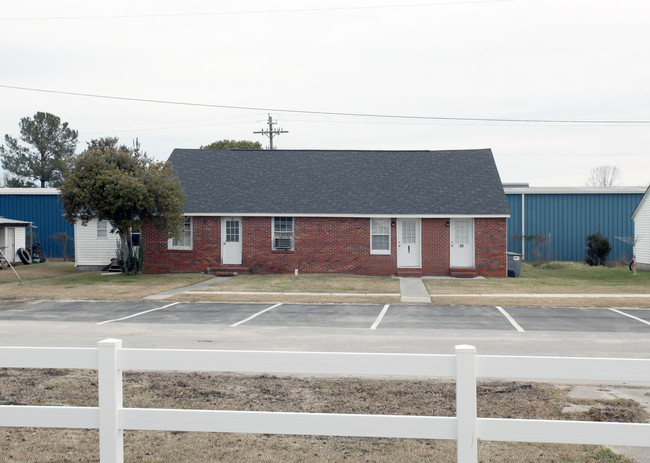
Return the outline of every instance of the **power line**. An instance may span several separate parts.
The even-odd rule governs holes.
[[[280,9],[270,10],[245,10],[218,12],[174,13],[162,13],[119,15],[58,16],[52,17],[29,17],[7,18],[0,18],[0,21],[36,21],[81,20],[114,19],[153,18],[178,17],[212,16],[227,15],[270,14],[337,11],[354,10],[386,9],[427,7],[438,6],[449,6],[469,4],[482,4],[511,2],[517,0],[467,0],[454,2],[453,1],[413,4],[374,5],[313,8]]]
[[[188,102],[116,96],[33,88],[0,84],[0,88],[55,94],[104,99],[126,101],[184,106],[203,107],[252,111],[279,112],[301,114],[324,115],[344,117],[357,117],[393,119],[428,120],[436,121],[479,122],[500,122],[546,124],[554,123],[571,124],[618,124],[622,125],[639,124],[650,124],[650,120],[591,120],[547,119],[515,118],[490,118],[466,117],[427,116],[396,114],[387,114],[307,110],[266,107],[256,107]]]

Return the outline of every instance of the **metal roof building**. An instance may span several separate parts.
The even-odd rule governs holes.
[[[0,188],[0,216],[9,217],[16,220],[20,220],[33,223],[35,236],[34,242],[41,242],[41,251],[43,256],[59,258],[63,257],[63,243],[53,238],[56,233],[66,233],[70,240],[66,250],[70,255],[74,248],[72,242],[74,235],[73,226],[67,223],[63,216],[63,209],[62,204],[59,200],[59,190],[54,188]]]
[[[508,221],[508,251],[522,253],[526,261],[547,260],[572,261],[584,261],[586,257],[586,236],[594,232],[599,232],[608,238],[612,248],[608,260],[613,261],[621,259],[632,260],[632,246],[617,238],[626,238],[634,235],[634,228],[631,216],[644,194],[646,187],[529,187],[524,184],[504,184],[504,190],[510,207],[511,215]]]

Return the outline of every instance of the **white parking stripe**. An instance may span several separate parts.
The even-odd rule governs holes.
[[[628,314],[616,309],[610,308],[609,310],[613,311],[620,314],[636,320],[640,322],[650,326],[650,322],[647,321],[635,316]]]
[[[180,303],[181,302],[174,302],[161,307],[156,308],[148,310],[134,314],[124,317],[117,319],[109,320],[97,323],[97,325],[101,325],[124,320],[139,316],[148,313],[156,311],[167,308]]]
[[[370,330],[375,330],[379,324],[380,324],[388,309],[390,305],[391,304],[386,304],[383,308],[381,312],[378,316],[373,325],[371,326]]]
[[[512,325],[518,332],[525,332],[525,330],[500,306],[495,306],[504,316]]]
[[[283,304],[282,303],[278,303],[259,312],[249,317],[234,324],[230,325],[232,327],[236,327],[253,319],[262,314],[279,306]]]

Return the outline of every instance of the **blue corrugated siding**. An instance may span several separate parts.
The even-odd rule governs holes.
[[[58,233],[66,233],[69,237],[67,248],[68,255],[73,255],[74,249],[73,241],[74,233],[73,226],[67,223],[63,217],[63,210],[62,205],[58,200],[58,195],[0,195],[0,216],[11,219],[29,221],[39,228],[34,230],[36,234],[36,240],[41,243],[41,249],[44,256],[59,258],[63,257],[63,247],[60,241],[55,240],[53,236]]]
[[[586,236],[597,231],[608,238],[612,249],[608,260],[631,259],[632,247],[615,238],[634,235],[633,223],[630,217],[644,194],[622,193],[620,194],[525,194],[525,234],[529,237],[538,233],[546,239],[545,243],[536,249],[533,241],[526,241],[525,256],[527,261],[541,260],[584,261],[586,257]],[[514,235],[521,234],[521,194],[507,194],[512,216],[508,220],[508,251],[521,252],[522,244]]]
[[[521,207],[522,197],[518,194],[507,194],[506,196],[510,210],[510,218],[507,219],[507,247],[508,251],[520,253],[522,252],[522,243],[520,238],[522,230],[521,229]]]

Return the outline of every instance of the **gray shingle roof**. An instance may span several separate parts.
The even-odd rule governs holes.
[[[359,216],[378,215],[509,215],[509,209],[500,178],[490,149],[441,151],[341,151],[319,150],[225,150],[175,149],[169,158],[186,192],[185,212],[189,214],[219,213],[237,215],[276,214],[299,215],[322,214]]]

